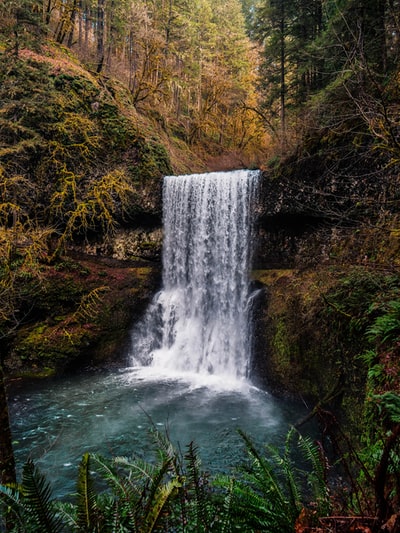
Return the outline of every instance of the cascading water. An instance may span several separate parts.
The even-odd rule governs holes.
[[[256,196],[259,171],[238,171],[165,177],[163,190],[164,206],[163,288],[156,296],[143,322],[133,331],[132,357],[135,365],[149,365],[159,369],[229,377],[234,379],[246,377],[251,348],[251,329],[249,323],[249,273],[251,254],[254,201]]]
[[[304,416],[303,407],[276,401],[267,393],[251,385],[245,378],[251,347],[249,304],[251,300],[248,277],[250,265],[254,202],[257,192],[258,172],[238,171],[234,172],[164,178],[165,223],[163,288],[155,298],[144,320],[133,332],[132,356],[135,366],[105,373],[84,374],[57,379],[49,383],[34,383],[14,395],[10,402],[11,417],[17,464],[21,466],[28,456],[34,459],[51,482],[58,496],[75,492],[77,467],[84,451],[126,456],[134,453],[147,458],[151,447],[147,431],[150,416],[153,424],[162,427],[167,425],[170,438],[184,446],[193,441],[199,446],[203,462],[208,470],[227,472],[239,462],[243,445],[237,431],[238,427],[260,442],[277,443],[296,418]]]

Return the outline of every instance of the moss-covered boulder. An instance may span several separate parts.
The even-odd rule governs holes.
[[[397,299],[400,289],[400,277],[397,272],[373,269],[361,266],[354,266],[347,269],[332,266],[305,270],[267,270],[254,272],[254,278],[263,287],[256,325],[256,353],[253,370],[274,393],[282,395],[288,394],[308,402],[310,407],[320,404],[343,415],[347,423],[358,426],[361,422],[366,397],[368,365],[363,354],[371,347],[367,333],[377,315],[379,309],[392,299]]]
[[[9,344],[4,364],[8,377],[27,376],[44,376],[62,373],[67,369],[120,362],[129,339],[129,330],[133,320],[141,315],[159,283],[159,268],[146,263],[138,264],[98,258],[75,259],[65,258],[54,265],[44,267],[42,273],[42,282],[35,287],[36,299],[29,302],[20,302],[27,307],[26,321],[17,330]]]

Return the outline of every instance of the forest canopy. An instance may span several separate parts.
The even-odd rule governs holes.
[[[216,146],[244,149],[248,143],[262,142],[262,135],[258,122],[260,118],[248,109],[255,105],[255,66],[257,62],[253,46],[246,34],[245,21],[239,1],[179,0],[63,0],[5,0],[0,8],[3,30],[7,39],[3,44],[17,56],[24,47],[38,45],[48,40],[70,48],[90,71],[103,76],[116,78],[128,88],[130,95],[130,104],[140,111],[151,109],[159,120],[167,122],[171,133],[191,145],[207,142],[216,150]]]
[[[227,150],[240,152],[245,163],[261,164],[260,149],[269,157],[272,153],[268,146],[278,144],[283,151],[300,143],[309,132],[321,127],[352,129],[361,125],[365,136],[384,137],[384,142],[393,144],[393,130],[396,126],[393,85],[398,68],[400,9],[397,1],[375,0],[214,0],[5,0],[0,7],[2,40],[1,50],[18,56],[25,47],[36,48],[49,41],[70,49],[90,72],[106,78],[118,79],[129,91],[129,104],[141,113],[148,113],[172,137],[208,154],[218,155]]]

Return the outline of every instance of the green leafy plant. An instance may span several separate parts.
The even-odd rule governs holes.
[[[291,429],[287,435],[282,455],[275,447],[267,446],[267,454],[261,454],[257,449],[249,436],[241,432],[250,461],[244,471],[243,478],[236,481],[233,489],[235,514],[243,527],[242,531],[287,532],[292,532],[296,520],[307,503],[312,501],[317,516],[325,516],[329,511],[330,503],[325,474],[325,466],[318,447],[312,443],[310,439],[302,437],[295,429]],[[299,457],[294,460],[293,453],[295,449],[299,450],[301,458],[312,467],[308,472],[298,467]],[[295,437],[297,446],[293,447]]]
[[[400,300],[390,301],[383,307],[384,313],[377,317],[372,325],[367,329],[367,337],[370,342],[378,342],[382,344],[389,342],[393,342],[397,340],[400,332],[400,303]]]
[[[157,531],[184,533],[226,533],[234,531],[249,532],[259,531],[275,533],[291,532],[298,516],[308,501],[316,517],[329,512],[329,496],[325,479],[325,469],[318,447],[292,429],[287,435],[283,455],[271,447],[267,447],[267,457],[260,453],[247,435],[241,432],[250,461],[236,479],[224,476],[213,479],[203,471],[196,446],[190,442],[184,455],[176,451],[168,437],[154,430],[153,437],[156,444],[157,460],[149,461],[134,456],[106,459],[96,454],[84,453],[78,469],[77,490],[74,502],[56,502],[51,499],[50,486],[30,460],[24,467],[22,485],[0,486],[0,500],[4,516],[12,519],[12,533],[25,533],[71,531],[93,533],[107,532],[120,533],[150,533]],[[296,465],[300,459],[293,456],[298,451],[310,468],[307,473]]]
[[[51,499],[51,489],[45,477],[39,471],[32,461],[28,460],[23,469],[21,484],[12,484],[8,486],[0,486],[0,493],[5,516],[12,516],[12,520],[14,524],[12,531],[18,533],[22,532],[37,533],[57,533],[63,531],[63,521],[61,516],[58,511],[57,506],[55,501]]]

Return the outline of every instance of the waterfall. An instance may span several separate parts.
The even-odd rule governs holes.
[[[256,196],[259,171],[240,170],[236,171],[165,177],[163,187],[163,222],[164,230],[163,253],[163,278],[162,289],[155,297],[142,323],[135,328],[132,335],[132,356],[134,365],[150,365],[159,369],[200,374],[215,374],[236,379],[245,378],[251,354],[251,329],[249,317],[250,298],[249,277],[251,257],[254,202]]]

